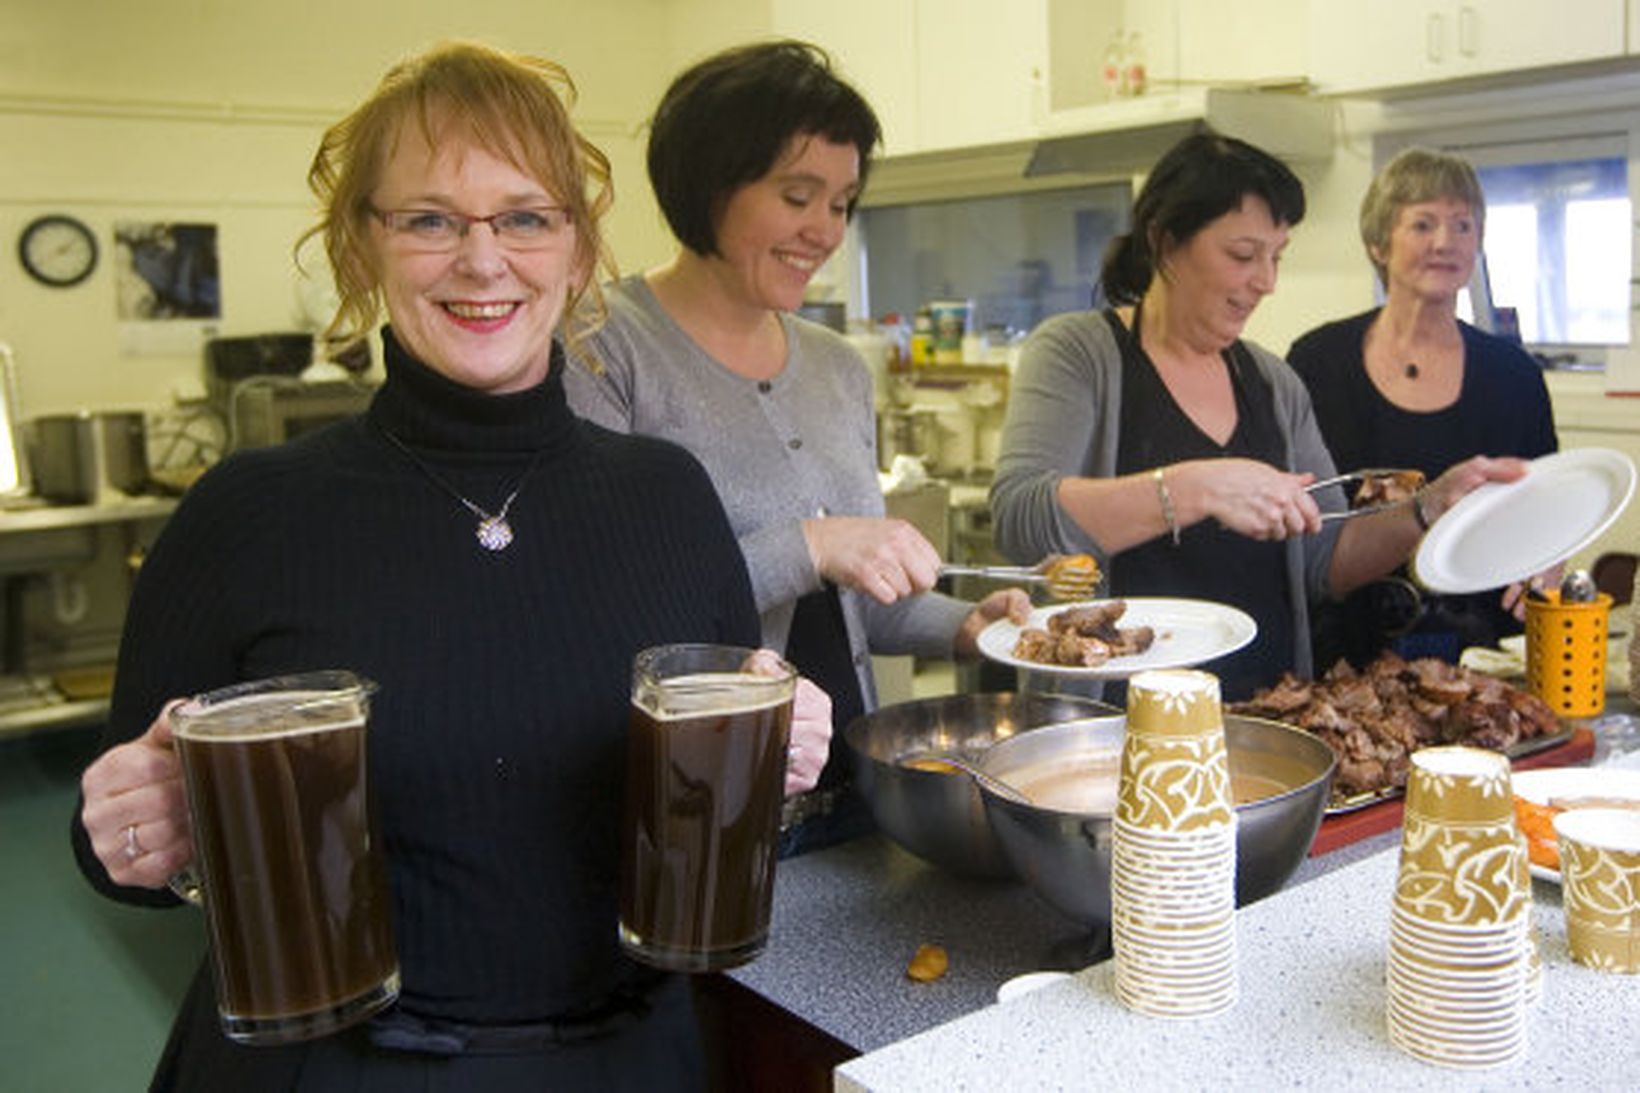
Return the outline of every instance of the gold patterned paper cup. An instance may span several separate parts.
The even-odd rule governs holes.
[[[1408,781],[1401,853],[1395,900],[1401,911],[1438,925],[1457,930],[1489,928],[1519,920],[1530,909],[1531,891],[1521,868],[1522,844],[1515,822],[1508,759],[1496,752],[1464,747],[1427,748],[1413,754]]]
[[[1484,749],[1459,746],[1422,748],[1412,754],[1406,791],[1406,811],[1444,822],[1473,823],[1499,823],[1513,818],[1513,799],[1508,758],[1500,753]]]
[[[1577,809],[1556,815],[1554,823],[1560,848],[1562,881],[1569,945],[1574,960],[1599,970],[1629,973],[1640,972],[1640,812],[1618,809]]]
[[[1212,673],[1187,669],[1141,671],[1130,678],[1127,701],[1127,733],[1170,737],[1216,735],[1222,737],[1223,725],[1219,681]]]
[[[1199,671],[1169,670],[1138,673],[1129,680],[1126,734],[1122,751],[1116,817],[1127,824],[1159,832],[1182,833],[1222,828],[1235,822],[1217,676]]]

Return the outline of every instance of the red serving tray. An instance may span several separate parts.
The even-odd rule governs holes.
[[[1404,809],[1404,798],[1397,797],[1354,811],[1324,818],[1310,850],[1310,857],[1325,854],[1359,840],[1391,830],[1401,825]],[[1520,770],[1573,765],[1586,762],[1594,756],[1595,736],[1588,728],[1578,728],[1562,743],[1539,752],[1515,759],[1512,764],[1513,769]]]

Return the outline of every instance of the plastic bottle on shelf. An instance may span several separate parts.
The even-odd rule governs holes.
[[[1102,82],[1110,99],[1122,95],[1125,64],[1125,33],[1120,27],[1112,32],[1104,51],[1101,67]]]
[[[879,327],[890,343],[889,371],[896,374],[909,371],[911,362],[910,339],[911,335],[910,326],[898,312],[891,312],[883,316],[879,321]]]
[[[1125,49],[1122,82],[1123,93],[1129,96],[1137,96],[1145,93],[1148,86],[1148,76],[1146,52],[1140,32],[1134,31],[1128,38]]]
[[[916,367],[932,365],[934,360],[935,323],[931,306],[925,305],[917,311],[913,324],[910,344],[912,365]]]

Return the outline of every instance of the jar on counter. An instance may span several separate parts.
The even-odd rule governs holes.
[[[945,300],[933,302],[930,306],[934,329],[934,362],[942,364],[962,364],[964,357],[964,339],[968,336],[972,307],[971,302],[966,300]]]

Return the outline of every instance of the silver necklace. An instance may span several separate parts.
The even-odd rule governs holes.
[[[504,500],[499,511],[493,514],[484,509],[459,492],[435,471],[399,438],[383,426],[378,425],[384,436],[396,447],[428,478],[446,492],[479,519],[475,534],[480,546],[489,551],[498,552],[507,548],[515,538],[514,532],[507,520],[507,515],[526,481],[539,463],[545,448],[538,449]]]

